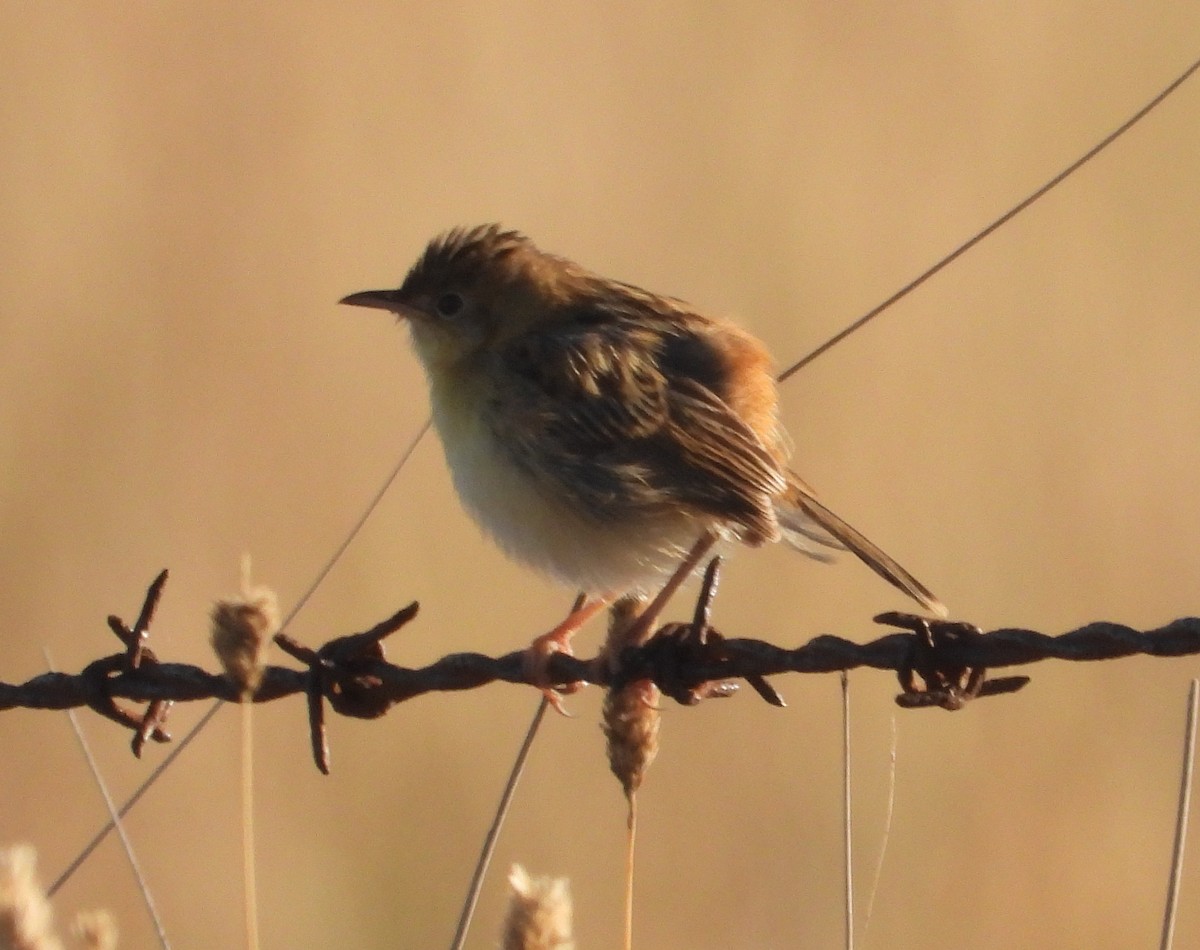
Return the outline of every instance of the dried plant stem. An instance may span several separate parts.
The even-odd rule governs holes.
[[[624,950],[632,950],[634,881],[637,827],[637,793],[658,752],[661,721],[661,692],[652,682],[638,679],[620,688],[610,689],[606,694],[602,709],[602,725],[610,769],[620,782],[627,801],[627,813],[623,945]],[[611,662],[629,646],[640,642],[639,629],[647,611],[655,608],[645,597],[628,595],[611,606],[607,638],[601,654]],[[715,567],[710,567],[709,574],[713,574]],[[709,581],[709,590],[716,581]]]
[[[259,950],[258,908],[256,878],[256,856],[254,822],[254,802],[253,703],[244,701],[241,705],[242,803],[244,899],[245,924],[248,950]]]
[[[628,801],[627,835],[626,844],[625,895],[623,946],[624,950],[632,950],[633,940],[634,875],[635,863],[637,816],[637,796],[635,791],[630,794]]]
[[[853,876],[852,853],[852,820],[851,813],[852,805],[850,723],[850,697],[848,675],[846,671],[842,671],[840,675],[842,706],[843,805],[844,857],[845,930],[844,943],[846,950],[853,950],[854,941],[853,922]]]
[[[68,709],[67,716],[85,760],[110,815],[111,827],[115,827],[135,879],[136,884],[145,904],[160,945],[165,950],[169,950],[170,946],[165,929],[130,839],[121,821],[113,798],[80,724],[75,711]],[[48,649],[42,648],[48,667],[53,671],[53,665]],[[48,890],[47,897],[54,892]]]
[[[1172,946],[1178,906],[1178,898],[1181,885],[1184,852],[1189,816],[1189,806],[1193,782],[1197,724],[1198,713],[1200,709],[1200,680],[1193,679],[1189,691],[1186,722],[1182,770],[1177,817],[1169,884],[1160,945],[1161,950],[1169,950]]]
[[[884,829],[862,926],[862,936],[865,943],[877,895],[893,822],[894,812],[897,762],[897,722],[894,714],[891,719],[891,740],[889,760],[888,791]]]
[[[486,874],[495,850],[500,831],[506,818],[534,741],[551,701],[548,695],[544,694],[527,730],[510,772],[508,780],[502,792],[492,823],[484,840],[470,883],[451,946],[451,950],[461,950],[465,942]],[[569,615],[578,612],[586,603],[587,597],[581,592],[575,598]],[[429,428],[428,420],[422,434]]]
[[[494,853],[500,832],[509,810],[535,738],[550,703],[547,698],[543,697],[530,723],[509,775],[496,810],[494,818],[485,838],[471,879],[450,950],[462,950],[479,897],[484,879]]]

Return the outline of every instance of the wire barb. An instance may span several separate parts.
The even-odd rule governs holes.
[[[308,667],[308,681],[305,685],[312,750],[315,763],[323,774],[330,773],[330,753],[325,723],[324,702],[326,698],[337,713],[355,718],[371,719],[381,717],[396,701],[378,692],[379,680],[373,671],[373,664],[387,662],[383,640],[412,620],[420,610],[417,602],[413,602],[364,632],[338,637],[314,651],[282,631],[274,636],[275,642],[284,652]]]
[[[151,699],[140,717],[120,706],[114,700],[109,686],[112,677],[124,673],[135,674],[156,666],[159,660],[147,645],[150,625],[169,575],[164,568],[149,585],[135,623],[131,628],[115,614],[106,618],[107,625],[125,647],[124,653],[103,658],[90,664],[81,675],[85,678],[83,686],[87,693],[89,706],[102,715],[133,731],[131,746],[134,755],[139,758],[148,739],[158,742],[169,742],[171,737],[165,728],[166,719],[174,701],[168,698]]]
[[[948,663],[943,657],[945,650],[957,643],[977,642],[984,635],[978,626],[967,623],[932,619],[905,612],[888,612],[874,617],[877,623],[897,626],[914,633],[912,657],[897,674],[904,693],[896,697],[897,704],[905,708],[923,708],[935,706],[951,711],[960,709],[969,701],[980,696],[1014,692],[1026,686],[1030,677],[1009,677],[988,682],[986,667]],[[917,683],[918,676],[924,685]]]

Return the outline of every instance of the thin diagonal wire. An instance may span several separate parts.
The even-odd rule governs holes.
[[[1200,59],[1197,59],[1170,83],[1123,123],[1097,143],[1080,157],[1010,209],[885,300],[780,373],[776,380],[783,382],[833,347],[881,314],[1055,188],[1136,125],[1200,69]]]
[[[339,561],[378,507],[423,438],[431,427],[432,419],[428,416],[403,451],[400,457],[358,519],[347,533],[344,539],[284,619],[280,627],[281,631],[285,630],[304,607]]]
[[[281,633],[293,621],[338,562],[374,512],[430,427],[433,420],[426,418],[358,519],[347,533],[345,537],[286,616],[280,627]],[[155,767],[118,810],[117,817],[124,817],[146,792],[183,752],[207,725],[225,703],[218,698],[186,734],[177,742],[159,765]],[[112,819],[101,829],[59,876],[47,891],[50,896],[61,887],[113,829],[116,822]]]
[[[170,950],[170,943],[147,881],[142,871],[132,843],[123,825],[117,817],[115,802],[78,720],[75,710],[69,708],[66,713],[82,753],[117,831],[137,885],[144,901],[160,945],[165,950]],[[42,648],[48,667],[53,671],[53,665],[48,648]],[[54,894],[52,889],[47,896]]]

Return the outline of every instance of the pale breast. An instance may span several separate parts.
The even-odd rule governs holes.
[[[651,589],[661,583],[707,526],[707,521],[682,511],[647,514],[619,521],[598,520],[572,509],[515,462],[511,453],[498,441],[478,407],[463,404],[468,394],[433,391],[434,421],[440,435],[455,487],[466,510],[509,556],[543,572],[572,589],[596,594]]]

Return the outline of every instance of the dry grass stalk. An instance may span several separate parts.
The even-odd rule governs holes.
[[[632,948],[634,860],[636,837],[636,794],[658,752],[661,717],[660,707],[661,692],[651,680],[641,680],[607,691],[602,709],[602,729],[606,737],[610,768],[621,783],[628,803],[623,948]],[[647,605],[646,598],[626,597],[613,605],[610,611],[610,621],[604,654],[614,660],[630,642],[629,632],[635,628],[635,622]]]
[[[243,700],[252,697],[261,682],[266,663],[266,652],[279,625],[279,611],[275,592],[265,587],[250,584],[248,563],[243,563],[242,591],[238,597],[218,601],[214,606],[211,615],[211,643],[227,675],[240,687]]]
[[[626,797],[631,803],[658,751],[661,718],[659,706],[661,695],[656,685],[648,680],[631,683],[619,690],[608,690],[602,709],[602,728],[607,741],[607,752],[611,770],[621,783]],[[605,654],[615,658],[626,645],[623,641],[623,633],[629,630],[645,605],[645,599],[626,598],[613,605],[610,614],[610,625]]]

